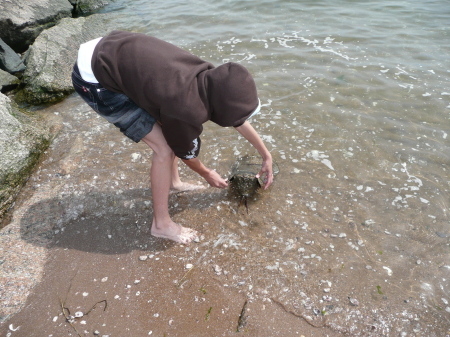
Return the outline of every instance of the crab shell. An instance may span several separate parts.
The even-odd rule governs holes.
[[[232,188],[239,196],[248,198],[252,196],[261,186],[260,182],[254,175],[248,174],[236,174],[229,179]]]

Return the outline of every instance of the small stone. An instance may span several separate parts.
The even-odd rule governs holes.
[[[139,260],[141,261],[145,261],[149,258],[148,257],[147,255],[143,255],[139,257]]]
[[[372,266],[368,265],[366,265],[366,269],[371,270],[372,268]]]
[[[140,282],[140,280],[136,280],[135,279],[134,284],[139,284]]]
[[[97,330],[96,330],[92,333],[97,336],[98,335],[101,333]]]
[[[185,268],[187,269],[191,269],[193,266],[194,265],[189,263],[187,264],[186,264]]]
[[[346,238],[347,236],[347,234],[345,233],[340,233],[339,236],[339,238]]]
[[[76,311],[74,315],[76,318],[80,318],[84,316],[83,312],[79,311],[77,313]]]
[[[83,295],[82,293],[83,297],[86,297],[90,294],[87,292],[83,292]]]
[[[105,277],[101,279],[101,282],[106,282],[108,279],[108,277]]]
[[[323,290],[325,293],[328,293],[332,290],[330,288],[326,288]]]
[[[416,261],[416,264],[419,265],[423,262],[419,259],[419,260]]]

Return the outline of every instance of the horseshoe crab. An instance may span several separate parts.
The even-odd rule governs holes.
[[[261,161],[260,157],[246,156],[239,158],[232,168],[231,176],[229,179],[231,190],[241,199],[239,205],[244,204],[248,213],[248,207],[247,200],[254,195],[259,188],[264,185],[262,177],[256,179],[256,175],[260,171],[261,165]],[[275,177],[280,172],[277,164],[273,162],[273,173]]]

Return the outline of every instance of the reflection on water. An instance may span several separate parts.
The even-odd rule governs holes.
[[[254,74],[263,106],[262,112],[253,123],[266,142],[281,170],[270,192],[261,193],[249,203],[249,214],[237,207],[238,202],[221,194],[204,195],[197,200],[204,207],[191,207],[192,200],[181,197],[172,203],[175,221],[192,224],[206,235],[205,241],[194,249],[187,249],[185,259],[208,267],[217,265],[225,285],[242,289],[248,296],[274,301],[317,326],[325,326],[354,335],[412,335],[443,336],[450,326],[449,193],[450,134],[449,43],[448,21],[450,9],[446,1],[402,2],[307,1],[303,2],[276,1],[160,2],[118,0],[105,9],[119,25],[168,40],[217,65],[228,61],[241,62]],[[207,124],[203,136],[202,161],[226,176],[234,161],[242,155],[256,153],[235,131]],[[118,167],[115,159],[110,165],[118,176],[136,165],[127,160]],[[116,154],[127,159],[130,153]]]

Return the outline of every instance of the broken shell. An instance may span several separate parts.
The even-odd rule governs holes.
[[[80,318],[84,316],[83,312],[79,311],[77,313],[76,311],[74,315],[76,318]]]
[[[214,268],[215,273],[218,275],[220,275],[222,271],[222,269],[219,265],[215,265]]]
[[[348,297],[350,304],[354,306],[358,306],[359,305],[359,301],[353,298]]]

